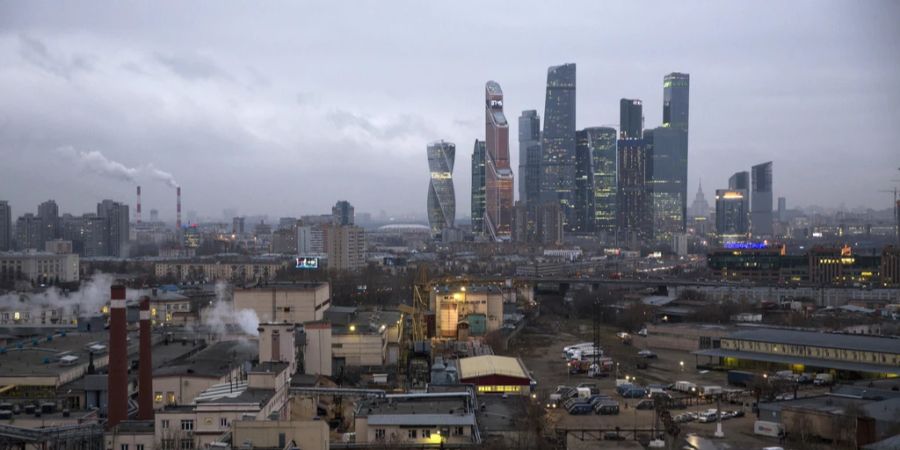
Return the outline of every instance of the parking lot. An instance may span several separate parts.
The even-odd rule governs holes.
[[[642,386],[657,384],[669,385],[678,381],[688,381],[700,386],[715,385],[727,388],[726,372],[697,371],[694,356],[688,352],[651,348],[657,358],[647,359],[638,357],[638,352],[646,349],[646,339],[634,335],[630,346],[615,335],[619,330],[606,326],[601,328],[600,343],[606,356],[612,357],[615,363],[608,377],[591,378],[584,374],[570,374],[562,354],[563,346],[592,340],[592,323],[585,320],[564,320],[557,316],[542,316],[531,322],[524,330],[509,352],[521,358],[538,383],[536,400],[546,407],[552,394],[559,385],[574,386],[584,383],[596,386],[596,393],[608,396],[619,403],[619,415],[599,415],[593,414],[573,415],[561,408],[547,408],[547,420],[550,428],[622,430],[648,430],[656,425],[656,412],[652,409],[641,410],[634,408],[641,399],[624,399],[615,390],[616,378],[627,378]],[[760,448],[779,444],[777,439],[753,435],[753,424],[756,418],[751,409],[753,399],[748,396],[721,405],[722,411],[741,411],[744,416],[723,420],[722,427],[727,439],[710,441],[729,444],[725,448]],[[683,439],[690,434],[698,438],[712,438],[716,428],[716,423],[702,423],[695,420],[678,424],[681,431],[679,437]],[[686,400],[685,408],[670,410],[673,417],[688,412],[700,413],[717,406],[710,400],[691,397]],[[648,363],[646,368],[637,369],[640,362]]]

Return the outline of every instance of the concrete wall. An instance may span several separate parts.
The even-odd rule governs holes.
[[[332,376],[332,331],[331,326],[328,322],[305,323],[305,330],[307,342],[304,348],[304,366],[306,374],[310,374]]]
[[[345,362],[347,366],[377,366],[384,364],[384,350],[385,348],[383,336],[379,333],[368,333],[364,334],[356,332],[349,332],[345,334],[336,334],[332,335],[332,354],[333,358],[345,358]]]
[[[261,323],[268,322],[298,324],[310,321],[321,320],[330,302],[329,286],[325,283],[309,289],[285,288],[280,290],[278,287],[240,290],[234,290],[234,310],[249,309],[255,311]]]
[[[279,439],[282,434],[286,443],[295,442],[301,449],[329,449],[329,431],[327,423],[322,421],[237,421],[233,425],[233,441],[238,447],[249,441],[255,447],[265,447],[272,448],[279,447]]]

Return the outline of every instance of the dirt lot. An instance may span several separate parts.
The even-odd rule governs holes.
[[[592,337],[592,323],[587,320],[565,320],[557,316],[542,316],[530,322],[508,353],[520,357],[538,383],[538,401],[544,404],[558,385],[576,386],[580,383],[595,383],[602,393],[609,395],[619,401],[621,410],[619,415],[606,416],[592,415],[570,415],[563,409],[548,409],[547,420],[550,427],[567,428],[619,428],[623,430],[635,428],[647,428],[654,425],[655,412],[651,410],[635,410],[636,399],[622,399],[615,391],[615,370],[609,377],[592,379],[583,374],[569,375],[562,355],[562,347],[579,342],[590,341]],[[605,326],[601,330],[601,344],[606,354],[618,362],[618,377],[636,377],[639,384],[643,385],[656,383],[669,384],[679,380],[686,380],[701,385],[727,386],[725,372],[700,372],[696,370],[694,356],[686,352],[650,348],[658,355],[658,359],[644,360],[650,364],[647,369],[639,370],[637,352],[645,348],[645,341],[636,335],[631,345],[624,345],[616,335],[617,329]],[[745,404],[722,404],[722,410],[745,410],[745,417],[725,421],[722,426],[727,439],[703,440],[712,437],[717,425],[692,422],[680,424],[682,440],[691,433],[697,437],[681,442],[700,448],[760,448],[779,445],[777,440],[753,435],[752,431],[755,418],[750,409],[751,398],[745,398]],[[696,404],[682,410],[673,410],[672,415],[687,411],[701,411],[715,407],[715,404]]]

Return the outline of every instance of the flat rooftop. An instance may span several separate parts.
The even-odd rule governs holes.
[[[328,282],[298,282],[296,283],[271,283],[263,285],[235,288],[234,292],[242,291],[265,290],[314,290],[319,288],[328,286]]]
[[[473,412],[467,408],[467,397],[463,395],[458,398],[434,397],[422,397],[374,399],[361,402],[357,413],[357,417],[367,417],[369,425],[454,425],[458,426],[475,425],[475,417]]]
[[[819,332],[776,329],[755,329],[739,331],[731,334],[726,338],[750,341],[831,348],[851,350],[870,351],[890,353],[900,353],[900,339],[881,337]]]
[[[153,377],[185,375],[215,378],[220,378],[226,375],[239,365],[258,358],[258,346],[248,341],[238,340],[217,342],[194,354],[182,356],[169,362],[164,366],[154,370]],[[168,346],[181,346],[177,343],[173,343]]]

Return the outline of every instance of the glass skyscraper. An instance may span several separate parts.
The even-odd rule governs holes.
[[[689,101],[689,74],[671,73],[664,77],[663,125],[653,130],[653,144],[651,188],[651,199],[654,218],[653,223],[654,237],[660,242],[671,242],[674,234],[686,232],[687,204],[688,147]]]
[[[576,101],[576,65],[571,63],[548,68],[543,131],[541,138],[542,145],[541,180],[541,201],[554,201],[559,202],[567,230],[573,221],[574,207],[575,151]]]
[[[582,131],[586,140],[585,144],[590,148],[593,176],[592,182],[594,217],[594,231],[613,237],[616,229],[617,165],[616,129],[608,127],[592,127]]]
[[[540,192],[541,150],[541,140],[540,117],[535,110],[525,110],[519,118],[519,179],[518,183],[519,199],[523,205],[535,204],[539,202]]]
[[[746,239],[748,233],[746,191],[741,189],[720,189],[716,191],[715,205],[716,211],[716,233],[723,242]]]
[[[471,190],[471,224],[473,233],[480,234],[484,233],[483,221],[485,210],[485,151],[486,153],[485,141],[476,139],[472,155],[471,168],[472,177]]]
[[[689,118],[689,89],[690,81],[689,74],[672,72],[664,77],[664,82],[663,127],[677,128],[688,132]]]
[[[432,236],[439,237],[445,229],[453,228],[455,220],[455,193],[452,178],[455,156],[455,145],[449,142],[437,141],[427,146],[427,153],[430,175],[430,181],[427,201],[428,217]]]
[[[773,166],[772,161],[756,165],[751,168],[751,215],[750,225],[753,236],[771,236],[773,233],[773,179],[772,170]]]
[[[642,137],[643,122],[642,107],[642,102],[638,99],[623,99],[620,100],[620,139],[632,138],[634,139]]]
[[[592,152],[590,146],[590,142],[587,130],[576,131],[576,155],[573,214],[573,220],[570,224],[570,231],[578,233],[588,233],[594,230],[593,166],[592,161]]]
[[[628,245],[635,246],[652,238],[652,228],[653,222],[649,180],[652,173],[652,150],[653,144],[652,133],[645,137],[642,131],[642,101],[635,99],[621,99],[620,104],[620,127],[617,145],[618,168],[617,195],[618,236]]]
[[[503,111],[503,94],[500,85],[494,81],[487,81],[485,88],[485,114],[486,118],[485,163],[485,200],[484,229],[491,239],[498,241],[510,240],[512,231],[511,225],[512,219],[513,196],[514,182],[509,157],[509,125]]]

